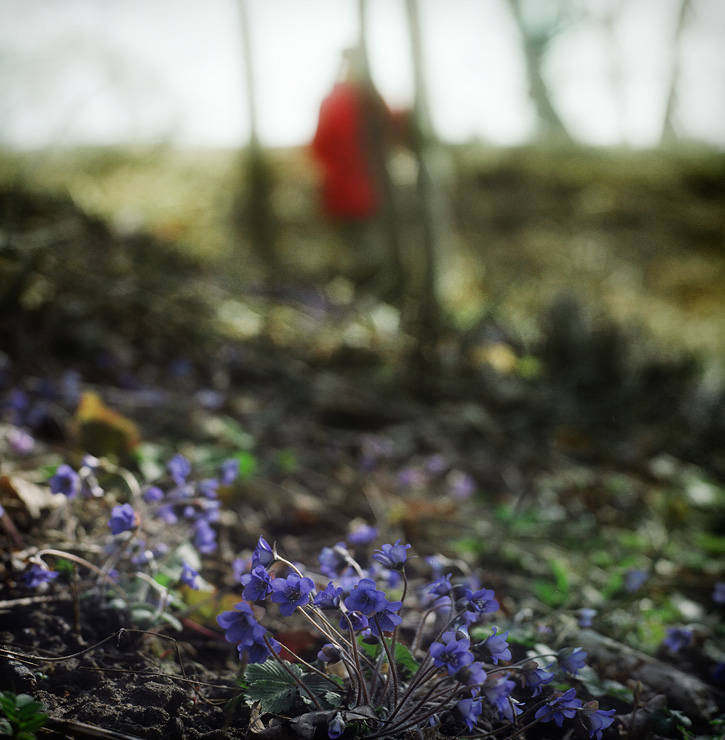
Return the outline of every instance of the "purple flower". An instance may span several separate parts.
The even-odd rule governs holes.
[[[240,659],[250,664],[257,663],[264,663],[268,658],[270,654],[270,650],[264,638],[266,634],[266,630],[262,625],[258,624],[254,631],[255,636],[252,641],[245,643],[240,643],[237,647]],[[281,650],[281,645],[274,638],[270,637],[268,639],[271,646],[275,653],[279,654]]]
[[[441,475],[448,467],[448,462],[441,454],[432,454],[425,459],[425,470],[432,475]]]
[[[340,600],[343,589],[339,587],[336,588],[331,580],[324,589],[316,594],[313,600],[313,605],[323,610],[331,610],[339,608]]]
[[[35,445],[35,439],[27,432],[22,429],[13,426],[8,433],[8,441],[12,452],[18,456],[23,456],[29,454],[33,449]]]
[[[191,471],[191,463],[182,455],[177,452],[167,463],[167,471],[175,483],[179,486],[184,485]]]
[[[521,714],[523,710],[518,707],[514,701],[510,697],[511,692],[515,687],[515,682],[508,679],[508,674],[491,677],[485,682],[482,688],[485,695],[489,703],[493,705],[498,711],[501,720],[513,721],[516,715]]]
[[[499,605],[495,598],[494,590],[482,589],[473,592],[469,589],[465,589],[465,598],[463,601],[464,612],[461,616],[464,621],[469,624],[478,620],[482,614],[487,613],[494,612],[499,609]]]
[[[349,535],[348,538],[350,544],[357,546],[363,546],[372,542],[378,537],[378,529],[368,524],[362,524],[354,529]]]
[[[372,579],[366,578],[362,578],[344,601],[345,606],[351,611],[357,611],[368,617],[384,609],[389,605],[383,591],[376,590],[376,584]]]
[[[639,590],[649,578],[649,574],[645,571],[638,569],[630,569],[625,574],[625,581],[624,585],[625,589],[628,593],[633,593]]]
[[[404,620],[396,613],[402,606],[402,601],[396,601],[387,603],[385,608],[375,613],[373,619],[370,623],[371,632],[376,636],[380,636],[381,632],[389,632],[394,630]]]
[[[80,478],[76,472],[67,464],[60,464],[56,470],[55,474],[50,478],[49,483],[51,493],[56,494],[63,494],[70,498],[77,496],[80,491]]]
[[[476,693],[469,698],[463,699],[456,704],[456,709],[460,717],[467,725],[469,732],[473,732],[475,726],[479,717],[482,712],[482,702]]]
[[[182,583],[195,590],[198,590],[197,578],[199,577],[199,573],[185,561],[182,563],[182,570],[179,579]]]
[[[336,646],[330,643],[326,643],[320,650],[317,655],[318,659],[324,662],[333,664],[339,662],[342,658],[340,649]]]
[[[436,596],[444,596],[449,595],[453,588],[450,580],[452,575],[450,572],[446,574],[438,577],[427,587],[430,593]]]
[[[403,570],[407,557],[407,550],[412,546],[408,544],[404,545],[400,544],[401,540],[399,538],[394,545],[388,544],[383,544],[380,550],[375,550],[372,558],[382,564],[383,566],[392,570]]]
[[[242,642],[248,643],[255,641],[255,629],[259,624],[254,616],[250,605],[245,602],[238,602],[234,607],[234,611],[225,611],[217,616],[217,622],[225,631],[225,637],[226,641],[235,644]]]
[[[487,679],[487,674],[480,662],[476,661],[458,669],[454,675],[456,680],[469,686],[480,685],[484,683]]]
[[[542,722],[554,721],[558,727],[562,727],[565,718],[569,719],[575,717],[577,713],[577,709],[582,706],[582,702],[575,695],[575,689],[571,688],[563,693],[559,692],[555,692],[547,704],[539,708],[535,714],[535,719],[539,719]]]
[[[717,603],[725,604],[725,581],[721,581],[715,583],[712,595],[712,599]]]
[[[42,584],[46,583],[58,577],[59,573],[44,568],[34,562],[23,574],[23,580],[25,585],[30,588],[36,588]]]
[[[216,499],[218,496],[219,481],[215,478],[208,478],[197,482],[196,487],[199,494],[208,499]]]
[[[344,613],[341,617],[339,623],[339,629],[349,630],[351,624],[353,632],[358,632],[367,629],[369,625],[369,620],[363,615],[356,612],[351,612],[349,613]]]
[[[691,630],[680,628],[668,628],[667,630],[668,636],[663,640],[662,644],[674,653],[678,652],[682,649],[691,646],[693,639],[693,634]]]
[[[175,525],[178,521],[178,517],[174,510],[174,506],[171,504],[164,504],[156,509],[155,515],[168,525]]]
[[[216,541],[216,533],[209,523],[203,519],[199,519],[194,524],[192,528],[192,544],[200,553],[209,554],[215,551],[217,546]]]
[[[613,715],[615,714],[615,710],[600,710],[597,700],[585,703],[583,707],[583,714],[589,723],[590,738],[596,737],[596,740],[601,740],[602,736],[602,731],[611,725],[614,721]]]
[[[565,648],[559,651],[557,658],[560,666],[563,670],[573,675],[577,674],[578,670],[585,666],[585,660],[587,653],[578,647],[576,648]]]
[[[578,623],[579,627],[584,628],[588,628],[592,626],[592,622],[593,618],[597,615],[597,610],[589,608],[584,607],[577,611],[578,619]]]
[[[281,615],[285,617],[289,616],[295,611],[298,606],[303,606],[309,602],[309,595],[314,589],[314,583],[310,578],[302,577],[298,573],[293,573],[286,578],[276,578],[272,579],[271,584],[272,589],[271,600],[279,605]]]
[[[441,638],[443,642],[433,642],[429,649],[430,656],[433,658],[434,665],[441,668],[446,668],[449,675],[455,674],[460,668],[473,662],[474,658],[470,651],[470,640],[466,637],[462,637],[453,631],[444,632]]]
[[[532,697],[538,696],[542,690],[542,686],[552,681],[556,674],[538,666],[537,662],[532,660],[523,665],[523,674],[526,685],[532,689]],[[550,663],[546,668],[552,667]]]
[[[399,470],[397,476],[397,483],[398,487],[403,489],[416,488],[423,486],[427,479],[425,472],[414,466],[407,466]]]
[[[328,725],[328,737],[331,740],[335,740],[341,736],[345,729],[346,724],[341,713],[338,711],[333,716]]]
[[[478,654],[479,650],[483,655],[495,665],[497,665],[499,660],[510,660],[512,655],[507,642],[508,631],[499,635],[497,632],[497,627],[493,626],[493,633],[486,638],[483,642],[478,644],[475,649]]]
[[[466,500],[476,491],[476,485],[474,480],[470,475],[458,470],[452,470],[446,477],[450,498],[457,500]]]
[[[271,577],[264,566],[258,565],[249,573],[241,576],[240,582],[244,587],[242,595],[244,599],[250,602],[263,601],[272,591]]]
[[[160,488],[156,486],[151,485],[146,487],[142,495],[144,501],[149,504],[155,503],[162,500],[164,496],[163,492]]]
[[[265,539],[261,535],[252,555],[252,567],[254,568],[260,565],[266,567],[275,561],[275,558],[273,550]]]
[[[344,542],[338,542],[333,548],[327,547],[323,547],[318,557],[322,573],[329,577],[334,577],[341,566],[345,564],[347,555],[348,555],[346,546]]]
[[[139,518],[133,508],[129,503],[113,506],[108,523],[112,535],[120,534],[121,532],[134,530],[139,525]]]
[[[240,461],[234,457],[221,462],[219,470],[222,485],[227,486],[231,485],[238,477],[240,468]]]

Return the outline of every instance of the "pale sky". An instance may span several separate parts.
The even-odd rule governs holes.
[[[25,147],[71,144],[168,143],[193,146],[237,146],[246,143],[249,131],[237,0],[0,0],[0,144]],[[582,5],[601,13],[620,6],[624,9],[607,37],[596,22],[579,22],[558,38],[548,57],[545,72],[561,115],[574,135],[586,144],[652,146],[659,138],[672,64],[672,40],[680,0],[578,0]],[[496,145],[524,143],[534,130],[533,111],[527,97],[524,64],[506,0],[420,0],[433,123],[440,137],[453,142],[477,139]],[[247,0],[256,68],[259,134],[264,145],[287,146],[307,143],[314,131],[319,103],[334,81],[341,50],[356,39],[356,0]],[[694,12],[681,42],[681,79],[677,125],[683,135],[725,148],[725,0],[692,0]],[[409,105],[412,92],[409,46],[402,0],[369,0],[372,74],[391,107]]]

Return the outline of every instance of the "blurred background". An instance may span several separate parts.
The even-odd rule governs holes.
[[[692,349],[714,361],[724,353],[725,323],[722,313],[725,114],[725,4],[717,0],[259,0],[65,0],[0,0],[0,185],[65,193],[84,211],[107,220],[119,234],[149,232],[222,275],[223,288],[238,293],[261,284],[299,282],[329,287],[338,299],[358,285],[357,257],[320,201],[323,173],[311,147],[322,103],[340,77],[343,50],[362,45],[365,84],[379,91],[400,134],[386,155],[385,195],[396,207],[379,218],[395,253],[396,279],[377,295],[420,327],[441,309],[466,328],[492,312],[515,324],[523,339],[535,338],[543,305],[571,290],[617,320],[642,322],[664,347]]]

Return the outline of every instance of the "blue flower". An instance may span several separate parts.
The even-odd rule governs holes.
[[[164,494],[162,490],[156,486],[150,485],[144,491],[142,495],[143,500],[148,504],[155,503],[162,500],[164,496]]]
[[[369,625],[369,620],[363,615],[356,612],[352,612],[342,615],[339,621],[339,629],[349,630],[351,623],[353,632],[358,632],[367,629]],[[349,619],[350,623],[349,625],[347,619]]]
[[[493,705],[498,710],[500,719],[503,720],[513,721],[516,715],[521,714],[523,710],[519,708],[515,702],[510,697],[511,693],[516,686],[515,682],[508,679],[508,674],[504,674],[488,678],[484,684],[482,689],[489,703]]]
[[[271,584],[272,589],[271,600],[279,605],[281,615],[285,617],[289,616],[295,611],[298,606],[303,606],[309,602],[309,595],[314,589],[314,583],[310,578],[302,577],[298,573],[293,573],[286,578],[276,578],[272,579]]]
[[[547,704],[539,708],[535,714],[535,718],[543,722],[547,722],[553,720],[558,727],[562,727],[564,719],[576,717],[577,709],[582,706],[582,702],[575,695],[575,689],[571,688],[563,693],[559,692],[555,692]]]
[[[42,584],[46,583],[58,577],[58,573],[44,568],[34,562],[23,574],[23,580],[25,585],[30,588],[36,588]]]
[[[345,729],[346,724],[341,713],[340,712],[336,712],[328,724],[328,737],[331,740],[335,740],[341,736]]]
[[[316,594],[313,600],[313,605],[323,610],[331,610],[339,608],[340,600],[343,589],[339,587],[336,588],[331,580],[324,589]]]
[[[375,613],[374,618],[370,623],[370,630],[374,635],[379,636],[381,632],[389,632],[394,630],[404,620],[396,613],[402,606],[402,601],[389,602],[382,610]]]
[[[615,714],[615,710],[600,710],[597,700],[585,703],[583,709],[583,714],[589,723],[590,738],[596,737],[596,740],[601,740],[602,736],[602,731],[610,726],[614,721],[613,715]]]
[[[244,599],[250,602],[263,601],[272,591],[271,577],[264,566],[258,565],[249,573],[241,576],[240,582],[244,587],[242,595]]]
[[[192,528],[192,543],[198,551],[205,554],[209,554],[215,551],[217,546],[216,541],[216,534],[214,530],[207,521],[203,519],[199,519],[194,524]]]
[[[317,655],[318,659],[324,662],[333,664],[339,662],[342,658],[341,652],[339,648],[331,643],[326,643],[320,650]]]
[[[639,590],[649,578],[649,574],[645,571],[638,569],[630,569],[625,574],[625,582],[624,586],[626,591],[629,593],[633,593]]]
[[[338,542],[333,548],[327,547],[323,547],[318,557],[322,573],[329,577],[333,577],[337,575],[338,569],[345,564],[346,560],[347,550],[346,546],[344,542]]]
[[[429,653],[433,660],[435,666],[445,668],[450,676],[454,674],[461,668],[473,662],[474,658],[470,651],[470,640],[466,637],[462,637],[454,631],[444,632],[441,638],[443,642],[433,642],[429,649]]]
[[[456,680],[469,686],[480,685],[484,683],[487,679],[487,674],[483,667],[482,663],[476,661],[460,668],[455,672],[454,676]]]
[[[275,558],[273,550],[265,539],[261,535],[252,555],[252,567],[254,568],[260,565],[266,567],[275,561]]]
[[[264,663],[268,658],[270,654],[270,650],[264,638],[266,634],[266,630],[263,626],[258,624],[255,630],[255,637],[251,642],[245,643],[240,643],[237,647],[240,659],[250,664],[255,663]],[[271,646],[275,653],[279,654],[281,650],[281,645],[274,638],[270,637],[268,639]]]
[[[175,525],[178,521],[178,517],[175,512],[173,504],[165,504],[156,508],[156,516],[168,525]]]
[[[474,480],[470,475],[458,470],[453,470],[446,476],[446,480],[451,498],[455,500],[466,500],[476,491],[476,485]]]
[[[725,603],[725,581],[715,582],[714,586],[712,596],[713,601],[717,603]]]
[[[376,584],[372,579],[366,578],[362,578],[344,601],[345,606],[351,611],[357,611],[368,617],[386,608],[388,603],[384,592],[376,589]]]
[[[231,458],[222,462],[219,469],[222,485],[227,486],[231,485],[238,477],[240,468],[240,461],[235,458]]]
[[[74,498],[80,492],[81,484],[79,475],[67,464],[60,464],[56,470],[55,474],[50,478],[49,483],[51,493],[56,494],[63,494],[70,498]]]
[[[452,575],[450,572],[437,578],[427,587],[430,593],[437,596],[444,596],[449,595],[453,587],[450,580]]]
[[[585,666],[585,660],[587,653],[578,647],[576,648],[565,648],[559,651],[557,658],[560,666],[563,670],[573,675],[577,674],[578,670]]]
[[[179,486],[185,484],[188,477],[191,472],[191,464],[184,456],[177,452],[167,463],[167,470],[175,483]]]
[[[578,619],[578,626],[582,628],[588,628],[592,626],[592,622],[593,618],[597,615],[597,610],[589,608],[584,607],[577,611]]]
[[[113,536],[125,531],[130,531],[136,528],[139,523],[139,518],[130,503],[113,506],[112,510],[108,523]]]
[[[693,638],[693,634],[691,630],[680,628],[668,628],[667,630],[668,636],[663,640],[662,644],[674,653],[678,652],[682,649],[692,645]]]
[[[328,725],[328,737],[331,740],[335,740],[341,736],[345,729],[346,724],[341,713],[338,711],[333,716]]]
[[[400,544],[401,540],[399,538],[394,545],[388,544],[383,544],[380,550],[374,550],[373,559],[381,563],[383,566],[392,570],[403,570],[407,557],[407,550],[412,546],[408,544],[404,545]]]
[[[494,626],[492,634],[487,637],[484,641],[476,646],[476,651],[481,650],[494,665],[497,665],[499,660],[510,660],[512,655],[507,642],[508,631],[502,634],[497,634],[497,627]]]
[[[477,694],[460,701],[456,704],[456,709],[460,717],[467,725],[469,732],[473,732],[475,726],[479,717],[482,712],[482,703]]]
[[[200,574],[185,561],[182,563],[182,570],[179,579],[182,583],[197,591],[199,587],[196,581]]]
[[[462,600],[464,611],[461,616],[464,621],[469,624],[478,620],[482,614],[494,612],[499,609],[499,605],[495,598],[494,590],[484,589],[480,589],[474,592],[469,589],[465,589],[465,599]]]
[[[348,539],[351,544],[357,546],[362,546],[368,544],[373,541],[378,537],[378,530],[373,526],[366,524],[362,524],[354,529],[349,535]]]
[[[532,697],[538,696],[542,690],[542,686],[552,681],[556,674],[538,666],[537,662],[532,660],[522,666],[525,683],[532,689]],[[547,668],[551,667],[552,663],[545,667]]]
[[[235,644],[242,642],[249,643],[255,641],[255,627],[260,626],[255,618],[249,604],[245,602],[240,602],[234,605],[234,611],[225,611],[217,616],[217,622],[225,631],[225,637],[226,641]]]

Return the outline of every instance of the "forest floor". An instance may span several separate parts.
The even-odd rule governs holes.
[[[584,647],[589,666],[563,685],[617,713],[604,738],[717,738],[723,734],[725,637],[719,584],[725,581],[725,311],[725,189],[722,159],[605,160],[604,154],[542,161],[531,151],[478,159],[459,152],[461,176],[445,185],[454,237],[443,253],[441,284],[446,311],[440,343],[423,365],[397,306],[351,292],[329,273],[335,233],[308,215],[314,210],[314,180],[300,158],[275,160],[280,276],[276,281],[236,283],[241,270],[222,245],[232,238],[251,276],[257,268],[242,232],[211,230],[207,246],[192,215],[157,220],[120,207],[113,214],[97,194],[134,178],[129,163],[109,165],[105,181],[69,173],[65,185],[75,198],[40,191],[37,171],[25,163],[22,178],[4,177],[0,200],[0,502],[1,506],[0,689],[33,695],[50,715],[40,737],[231,738],[259,734],[270,718],[239,699],[237,655],[215,618],[242,598],[237,569],[263,536],[291,561],[316,569],[317,555],[368,523],[379,531],[374,547],[400,539],[412,545],[411,575],[424,579],[433,555],[496,592],[498,632],[507,631],[515,660],[542,648]],[[131,609],[81,561],[109,568],[108,514],[123,501],[145,512],[146,549],[169,548],[158,564],[191,557],[204,579],[199,593],[153,574],[169,591],[168,609],[159,609],[158,589],[134,590]],[[215,551],[200,555],[188,544],[188,527],[159,525],[135,490],[152,483],[170,487],[167,463],[178,452],[191,462],[193,480],[206,481],[229,457],[239,461],[240,477],[220,489]],[[49,493],[48,480],[63,462],[81,471],[85,453],[97,456],[98,496],[69,498]],[[280,643],[312,660],[320,646],[305,624],[283,621],[270,606],[267,621]],[[40,588],[26,587],[22,574],[39,549],[55,550],[44,558],[61,575]],[[526,738],[556,738],[568,731],[546,722],[527,731]],[[117,568],[137,566],[141,547],[129,547]],[[132,196],[146,203],[158,186],[139,182]],[[225,189],[197,187],[198,211],[208,219],[202,200]],[[581,608],[596,609],[590,628],[581,627]],[[217,216],[234,202],[228,192],[215,209]],[[573,737],[590,734],[577,723]]]

